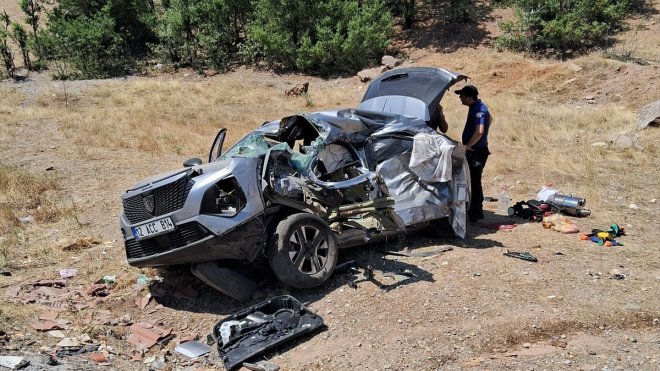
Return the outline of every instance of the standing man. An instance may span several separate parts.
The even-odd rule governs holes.
[[[461,89],[454,92],[458,94],[462,104],[469,107],[466,123],[462,135],[462,142],[466,147],[466,157],[468,161],[471,179],[471,199],[470,206],[468,210],[468,218],[470,222],[476,222],[480,219],[484,219],[483,208],[483,203],[482,174],[488,157],[490,153],[488,149],[488,136],[489,128],[492,122],[492,117],[487,107],[478,97],[478,91],[476,87],[472,85],[466,85]]]

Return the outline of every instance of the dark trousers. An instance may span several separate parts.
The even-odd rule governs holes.
[[[487,147],[482,148],[475,148],[471,151],[466,151],[466,156],[469,166],[471,181],[471,197],[470,206],[468,210],[468,218],[471,220],[484,219],[483,208],[483,198],[484,200],[482,185],[482,173],[490,153]]]

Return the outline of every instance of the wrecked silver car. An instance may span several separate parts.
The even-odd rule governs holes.
[[[257,286],[247,272],[251,269],[270,269],[280,281],[295,288],[307,288],[320,285],[333,273],[339,248],[361,245],[371,241],[399,238],[410,232],[423,229],[448,230],[464,238],[466,226],[466,205],[469,200],[469,175],[463,146],[427,126],[447,88],[466,77],[450,71],[434,68],[403,68],[387,72],[370,84],[359,108],[298,114],[265,123],[223,152],[225,129],[220,130],[211,149],[207,165],[197,158],[186,161],[182,169],[137,183],[122,196],[123,210],[119,218],[129,264],[138,267],[190,264],[195,275],[216,289],[239,300],[247,300]]]

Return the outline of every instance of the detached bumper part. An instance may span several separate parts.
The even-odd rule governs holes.
[[[217,343],[219,354],[228,370],[232,370],[250,358],[269,350],[300,336],[314,331],[324,326],[322,318],[312,312],[296,299],[287,295],[272,298],[243,310],[231,316],[216,324],[213,333]]]

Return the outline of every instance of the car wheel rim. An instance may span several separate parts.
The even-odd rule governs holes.
[[[297,270],[305,274],[311,275],[320,272],[325,266],[328,259],[329,249],[328,242],[324,232],[320,229],[314,226],[308,225],[303,225],[296,228],[291,234],[289,238],[288,251],[290,261]]]

